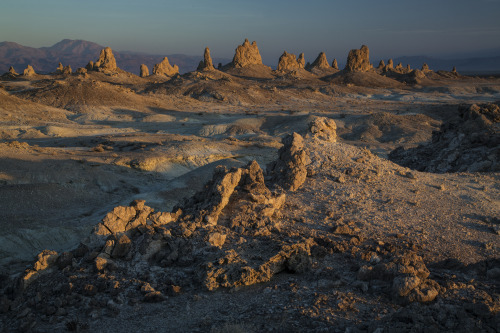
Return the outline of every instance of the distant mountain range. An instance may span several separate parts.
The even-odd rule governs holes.
[[[36,48],[24,46],[13,42],[0,42],[0,75],[8,71],[9,67],[13,66],[19,74],[21,73],[27,65],[32,65],[37,73],[47,73],[54,72],[60,62],[64,65],[70,65],[74,71],[79,67],[84,67],[90,60],[95,61],[98,59],[100,51],[104,46],[92,42],[81,40],[73,40],[65,39],[50,47],[46,47]],[[199,63],[203,58],[203,54],[201,51],[199,56],[193,56],[181,54],[161,55],[156,55],[134,52],[121,52],[113,50],[118,66],[122,69],[132,73],[139,74],[139,69],[141,64],[146,64],[149,68],[151,73],[154,64],[159,63],[166,55],[170,63],[178,65],[181,73],[192,71],[196,69]],[[221,58],[214,58],[213,60],[216,67],[219,62],[225,64],[231,61],[231,59]]]
[[[28,64],[32,65],[37,72],[42,73],[54,72],[59,62],[66,66],[70,64],[74,71],[79,67],[84,67],[90,60],[96,61],[103,46],[89,41],[65,39],[50,47],[32,48],[12,42],[0,42],[0,74],[7,72],[10,66],[14,66],[17,72],[21,73]],[[487,73],[500,73],[500,56],[490,52],[487,57],[470,57],[459,59],[443,59],[424,56],[406,56],[393,59],[395,65],[401,62],[405,67],[408,63],[413,68],[421,68],[423,63],[427,63],[432,70],[451,70],[454,65],[460,73],[480,74]],[[196,69],[203,56],[201,51],[199,56],[194,56],[182,54],[154,55],[144,53],[124,51],[125,52],[114,51],[118,66],[122,69],[139,75],[140,64],[146,64],[151,72],[153,66],[167,56],[170,63],[178,65],[181,73],[185,73]],[[228,64],[232,59],[224,58],[213,58],[215,66],[219,63]],[[378,65],[377,59],[372,59],[374,66]],[[277,58],[273,66],[277,65]],[[339,64],[343,64],[340,59]]]

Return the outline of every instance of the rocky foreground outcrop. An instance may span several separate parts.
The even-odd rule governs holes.
[[[232,67],[237,68],[241,68],[246,67],[252,65],[262,65],[262,59],[256,42],[254,40],[250,45],[249,39],[245,39],[244,43],[236,48],[232,63],[231,62]]]
[[[405,149],[401,147],[393,151],[389,156],[392,161],[405,166],[422,171],[443,173],[448,172],[500,172],[500,109],[499,104],[487,104],[483,105],[461,106],[459,110],[460,114],[460,119],[442,124],[440,131],[433,133],[431,142],[411,149]]]
[[[173,76],[179,73],[179,68],[177,65],[171,66],[167,57],[164,57],[162,61],[159,63],[154,65],[153,70],[153,74],[158,75],[169,76]]]
[[[204,59],[201,61],[200,62],[197,69],[199,71],[210,71],[215,69],[213,65],[212,59],[210,53],[210,51],[208,47],[206,47],[204,51]]]
[[[355,49],[351,50],[348,55],[347,62],[345,69],[350,72],[364,72],[368,71],[373,68],[370,63],[369,56],[369,50],[367,46],[363,45],[359,50]]]
[[[301,192],[318,190],[313,196],[333,195],[330,191],[349,192],[355,184],[366,182],[373,186],[385,186],[380,177],[399,177],[392,172],[393,164],[387,162],[367,163],[377,159],[371,153],[336,142],[336,124],[332,119],[317,117],[310,120],[305,138],[296,133],[285,136],[277,159],[264,172],[256,161],[234,168],[218,167],[201,191],[181,202],[170,212],[156,211],[142,200],[135,200],[128,206],[118,206],[108,213],[84,242],[76,249],[62,253],[46,250],[40,253],[33,264],[20,276],[13,279],[0,270],[0,330],[5,331],[83,331],[123,314],[131,322],[141,307],[149,309],[147,303],[161,303],[152,311],[170,311],[176,315],[198,316],[202,331],[215,320],[227,321],[228,316],[216,314],[229,305],[220,298],[227,294],[245,307],[242,311],[254,322],[259,317],[260,323],[282,317],[287,310],[287,321],[275,324],[290,331],[296,328],[313,326],[327,332],[332,326],[331,315],[338,316],[343,332],[354,325],[362,331],[378,332],[397,327],[397,331],[405,331],[417,324],[421,327],[456,328],[458,324],[447,319],[462,308],[470,307],[470,311],[460,313],[460,324],[467,328],[494,328],[498,302],[481,295],[485,292],[443,279],[447,271],[435,273],[415,251],[417,247],[396,236],[383,241],[361,233],[356,223],[342,215],[344,209],[359,210],[357,198],[348,199],[355,191],[344,196],[341,204],[330,212],[320,212],[325,221],[311,220],[297,205]],[[483,275],[496,276],[495,261],[482,263]],[[321,206],[312,207],[307,214],[330,209],[333,201],[321,201]],[[336,182],[330,189],[310,187],[313,182]],[[185,324],[162,321],[161,327],[170,329]],[[390,164],[390,173],[379,169],[382,163]],[[260,313],[275,313],[275,317],[261,317]],[[139,326],[151,328],[139,317]],[[354,312],[361,316],[347,322]],[[270,281],[267,285],[241,288]],[[274,301],[278,294],[285,305]],[[222,288],[228,292],[208,293]],[[435,314],[423,316],[431,308]],[[386,316],[379,317],[381,306]],[[267,293],[271,306],[265,305]],[[331,153],[327,156],[320,156],[326,151]],[[319,167],[311,170],[311,163]]]

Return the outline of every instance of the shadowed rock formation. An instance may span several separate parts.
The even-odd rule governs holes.
[[[298,57],[297,61],[299,65],[299,68],[305,68],[305,63],[306,65],[304,53],[300,53],[299,57]]]
[[[360,50],[354,49],[350,51],[347,59],[347,63],[345,69],[349,72],[364,72],[370,70],[372,67],[369,60],[369,50],[367,46],[363,45]]]
[[[385,64],[384,60],[380,60],[379,64],[377,68],[381,70],[383,70],[385,68]]]
[[[149,71],[148,67],[144,64],[141,64],[140,69],[140,77],[144,77],[142,78],[149,76]]]
[[[36,73],[32,66],[30,65],[28,65],[26,69],[23,71],[23,75],[26,76],[31,76],[36,75]]]
[[[86,67],[87,71],[92,71],[94,67],[94,62],[92,61],[88,61],[90,62],[86,65],[85,69]]]
[[[460,120],[449,122],[442,125],[440,131],[433,132],[432,141],[414,148],[406,150],[401,147],[390,153],[389,158],[399,164],[422,171],[439,173],[448,172],[500,172],[500,164],[498,158],[500,154],[500,131],[498,125],[500,121],[500,108],[498,104],[474,105],[468,107],[460,106]]]
[[[179,69],[177,65],[171,66],[169,62],[167,57],[164,57],[162,61],[158,64],[155,65],[153,69],[153,74],[158,75],[173,76],[179,73]]]
[[[431,71],[427,63],[424,63],[421,70],[424,72],[429,71]]]
[[[232,62],[232,66],[236,68],[240,68],[245,67],[251,65],[262,65],[262,60],[260,55],[259,50],[255,41],[253,41],[251,45],[247,38],[242,45],[239,45],[235,51],[235,54]]]
[[[14,66],[10,66],[9,70],[8,72],[13,75],[19,75],[15,70],[13,67]]]
[[[295,55],[291,53],[287,53],[285,50],[284,53],[280,56],[279,61],[277,68],[278,71],[290,71],[295,70],[301,68],[299,63],[297,60]]]
[[[334,59],[332,63],[332,68],[337,70],[339,69],[337,59]]]
[[[200,61],[200,63],[197,69],[199,71],[206,71],[213,70],[215,69],[213,65],[212,59],[210,55],[210,51],[208,47],[206,47],[204,53],[204,60],[202,61]]]
[[[286,190],[295,191],[305,182],[307,175],[307,171],[306,166],[311,162],[308,154],[304,149],[304,140],[302,136],[296,133],[294,133],[283,138],[282,142],[283,146],[278,152],[279,159],[267,166],[267,170],[272,180]]]

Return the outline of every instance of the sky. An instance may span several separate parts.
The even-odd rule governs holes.
[[[0,0],[0,41],[11,41],[34,47],[50,46],[63,39],[81,39],[95,42],[119,51],[141,51],[146,53],[162,55],[180,53],[192,55],[201,55],[206,45],[210,48],[212,56],[232,58],[235,48],[246,39],[257,41],[264,63],[273,64],[285,50],[297,54],[304,52],[308,61],[312,61],[323,50],[329,58],[343,59],[351,49],[367,45],[372,55],[382,58],[417,55],[446,56],[476,55],[487,50],[495,50],[500,55],[500,0],[322,0],[151,0]]]

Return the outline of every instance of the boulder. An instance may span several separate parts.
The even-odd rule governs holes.
[[[355,49],[351,50],[348,55],[347,62],[345,69],[350,72],[365,72],[371,69],[372,67],[369,60],[369,50],[367,46],[363,45],[359,50]]]
[[[158,64],[154,65],[153,70],[153,74],[157,75],[172,76],[173,76],[179,73],[179,68],[177,65],[171,66],[169,62],[167,57],[164,57],[162,61]]]
[[[101,50],[99,58],[93,65],[93,69],[99,71],[116,71],[117,69],[116,61],[111,48],[109,47],[104,48],[106,49]]]
[[[337,136],[336,131],[337,127],[335,121],[332,119],[324,117],[315,117],[308,125],[309,131],[313,137],[322,140],[330,142],[337,142]]]
[[[291,53],[287,53],[285,50],[284,52],[279,59],[279,61],[277,69],[279,71],[290,71],[295,70],[300,68],[300,64],[297,60],[295,55]]]
[[[83,75],[87,74],[87,69],[82,67],[78,68],[77,68],[76,72],[77,74],[81,74]]]
[[[36,75],[36,73],[31,65],[28,65],[26,69],[23,71],[23,75],[26,76],[31,76]]]
[[[140,69],[140,77],[144,77],[142,78],[149,76],[149,71],[148,67],[144,64],[141,64]]]
[[[332,63],[332,68],[337,70],[339,69],[337,59],[334,59]]]
[[[232,67],[237,68],[241,68],[246,67],[250,65],[262,65],[262,60],[256,43],[254,40],[250,45],[249,39],[245,39],[244,43],[236,48],[232,63]]]
[[[305,63],[306,65],[304,53],[300,53],[299,57],[298,57],[297,61],[299,65],[299,68],[305,68]]]
[[[208,47],[206,47],[204,53],[204,60],[199,63],[197,70],[200,71],[206,71],[213,70],[215,69],[213,65],[212,59],[210,55],[210,51]]]

